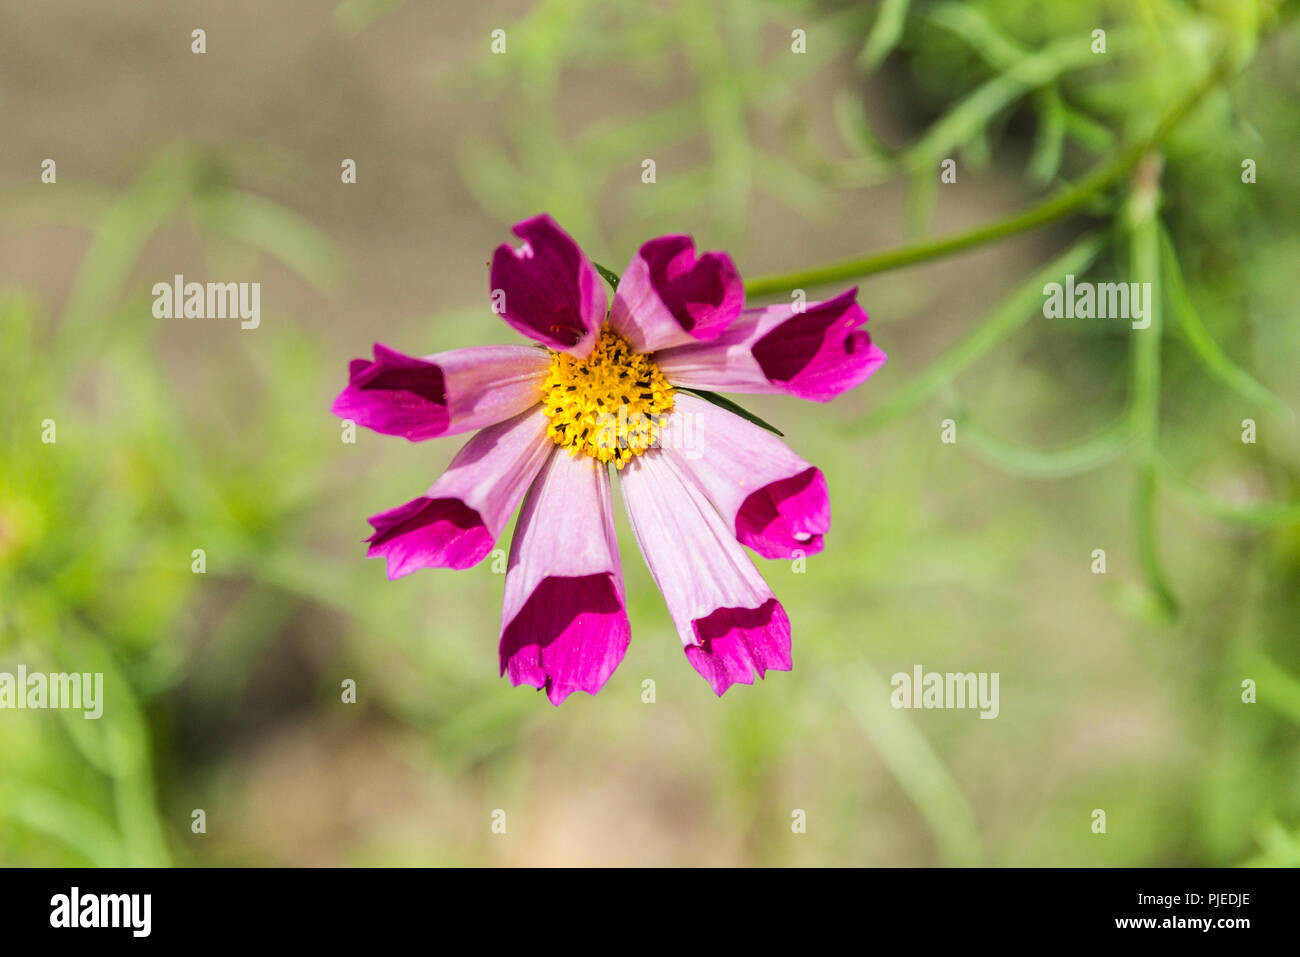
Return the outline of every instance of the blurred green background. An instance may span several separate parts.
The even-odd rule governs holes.
[[[106,4],[50,0],[0,10],[0,670],[104,671],[107,703],[98,723],[73,712],[0,712],[0,863],[8,865],[854,864],[1294,865],[1300,863],[1300,336],[1294,288],[1300,259],[1300,31],[1295,4],[1232,2],[969,3],[557,0],[459,5],[379,0]],[[758,562],[794,622],[795,670],[717,699],[690,667],[618,510],[634,642],[600,696],[573,695],[560,709],[496,676],[502,575],[423,571],[393,583],[364,553],[365,517],[423,492],[462,440],[413,444],[363,431],[348,445],[328,409],[351,359],[379,340],[413,354],[513,339],[488,308],[486,262],[514,220],[548,210],[601,262],[618,270],[646,237],[689,230],[703,249],[726,248],[750,280],[980,228],[1084,183],[1094,168],[1118,171],[1072,209],[1002,242],[863,277],[860,297],[890,363],[865,386],[825,408],[767,396],[746,402],[828,475],[835,517],[825,550],[799,575],[788,562]],[[1161,318],[1143,334],[1120,322],[1044,319],[1041,285],[1070,271],[1096,281],[1156,278]],[[262,325],[153,319],[149,287],[178,273],[189,279],[262,282]],[[913,668],[1000,673],[1001,713],[891,710],[889,676]],[[1155,152],[1109,168],[1217,68]],[[43,159],[57,160],[57,183],[39,182]],[[343,159],[356,160],[357,184],[339,182]],[[938,181],[945,158],[957,159],[957,182]],[[491,30],[506,30],[506,53],[490,53]],[[957,444],[939,442],[945,418],[957,422]],[[193,29],[206,30],[207,53],[190,53]],[[1257,681],[1258,703],[1242,703],[1242,680]],[[490,831],[494,809],[507,811],[507,834]],[[356,680],[358,703],[340,701],[343,680]],[[1106,810],[1107,834],[1092,833],[1092,810]]]

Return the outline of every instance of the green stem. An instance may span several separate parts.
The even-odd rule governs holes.
[[[870,414],[850,427],[855,431],[868,431],[879,427],[909,411],[953,381],[958,374],[980,359],[1028,321],[1041,306],[1043,284],[1065,274],[1084,274],[1105,245],[1101,236],[1093,235],[1084,237],[1025,281],[1005,299],[961,341],[923,371],[910,377]]]
[[[1296,415],[1290,407],[1229,358],[1213,339],[1199,317],[1183,278],[1176,249],[1166,229],[1161,228],[1160,233],[1162,255],[1161,264],[1164,287],[1173,313],[1179,321],[1189,348],[1209,372],[1247,401],[1258,403],[1277,415],[1296,422]]]
[[[1172,622],[1178,616],[1179,606],[1168,580],[1159,552],[1155,513],[1157,490],[1157,454],[1161,369],[1162,304],[1158,295],[1151,295],[1148,304],[1148,325],[1145,329],[1134,327],[1131,342],[1132,359],[1129,415],[1133,438],[1138,442],[1137,483],[1135,502],[1135,520],[1139,563],[1157,608],[1166,622]],[[1158,204],[1161,160],[1153,155],[1144,159],[1136,174],[1128,211],[1131,228],[1130,270],[1135,280],[1148,283],[1151,290],[1162,290],[1159,272]]]
[[[1224,53],[1205,78],[1176,103],[1161,119],[1150,134],[1131,143],[1100,164],[1081,181],[1063,189],[1036,206],[971,230],[806,270],[757,278],[745,283],[746,296],[755,296],[858,278],[922,262],[1005,238],[1055,221],[1080,208],[1131,170],[1142,157],[1165,140],[1194,106],[1228,74],[1234,60]]]
[[[1048,449],[1040,449],[1014,445],[985,431],[967,416],[962,415],[959,420],[964,440],[970,443],[977,455],[1009,473],[1037,479],[1057,479],[1075,476],[1104,466],[1124,453],[1132,442],[1131,423],[1126,415],[1095,434],[1070,444]]]
[[[1198,488],[1185,479],[1164,459],[1160,457],[1157,461],[1158,479],[1182,500],[1220,520],[1260,528],[1267,528],[1284,525],[1300,525],[1300,501],[1256,502],[1236,503],[1220,499]]]

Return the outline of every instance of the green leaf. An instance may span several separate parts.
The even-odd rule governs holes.
[[[603,278],[609,285],[613,291],[616,291],[620,280],[619,274],[593,261],[593,265]]]
[[[683,388],[679,386],[679,390],[691,393],[717,406],[735,414],[779,436],[784,437],[784,433],[751,412],[729,399],[717,393],[704,390]]]
[[[1038,126],[1028,172],[1031,179],[1039,185],[1047,185],[1054,179],[1060,167],[1066,133],[1066,109],[1058,88],[1054,85],[1043,88],[1038,95],[1039,111]]]
[[[902,35],[910,0],[884,0],[865,46],[859,56],[859,64],[870,71],[876,69],[896,46]]]
[[[1028,92],[1049,85],[1064,73],[1094,64],[1095,60],[1085,37],[1061,40],[1020,59],[1003,72],[982,84],[956,103],[949,111],[931,125],[925,134],[910,147],[905,156],[905,163],[914,172],[932,175],[933,168],[954,149],[962,146],[992,121],[995,116],[1012,105]]]

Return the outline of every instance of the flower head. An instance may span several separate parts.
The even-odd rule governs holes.
[[[713,252],[697,255],[689,236],[669,236],[645,242],[622,275],[610,305],[601,276],[576,243],[548,216],[540,215],[513,227],[523,244],[497,248],[491,266],[492,303],[508,325],[546,348],[487,345],[414,358],[375,343],[373,360],[357,359],[332,411],[377,431],[416,440],[476,431],[425,495],[370,518],[369,556],[385,558],[390,579],[427,567],[465,569],[486,558],[509,519],[522,504],[508,560],[499,648],[501,672],[515,684],[543,688],[556,705],[577,689],[596,694],[621,661],[631,638],[611,502],[611,463],[620,481],[632,528],[692,665],[720,696],[729,686],[792,667],[790,621],[744,549],[770,559],[819,553],[831,519],[826,478],[772,433],[686,390],[789,394],[822,403],[866,380],[887,358],[861,327],[868,321],[852,290],[821,303],[744,309],[744,287],[728,255]]]

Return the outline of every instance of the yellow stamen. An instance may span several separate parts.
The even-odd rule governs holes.
[[[657,444],[658,434],[673,406],[674,390],[650,356],[633,352],[628,342],[606,323],[589,358],[583,360],[558,351],[552,354],[549,372],[543,387],[544,412],[549,421],[547,435],[557,444],[568,449],[571,457],[582,453],[622,468],[629,460]]]

